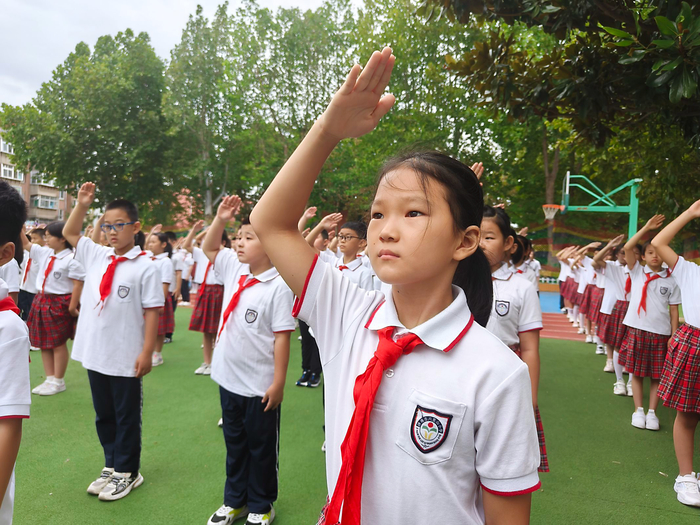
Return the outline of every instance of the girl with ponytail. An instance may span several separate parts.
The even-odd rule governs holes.
[[[527,366],[483,326],[488,322],[492,293],[489,264],[479,245],[484,196],[475,173],[461,162],[436,152],[411,153],[388,161],[381,171],[370,212],[366,249],[376,276],[391,287],[388,294],[360,289],[333,267],[319,260],[296,226],[325,161],[341,140],[370,133],[394,104],[394,96],[382,94],[388,85],[395,58],[389,48],[374,53],[363,71],[354,65],[346,81],[269,187],[251,214],[250,221],[272,263],[297,297],[293,313],[313,328],[322,361],[326,401],[326,460],[329,500],[319,522],[346,525],[381,523],[529,523],[530,494],[540,486],[537,471],[539,456]]]

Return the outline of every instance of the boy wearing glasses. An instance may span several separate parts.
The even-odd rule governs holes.
[[[105,455],[105,466],[100,475],[87,489],[89,494],[96,495],[105,502],[123,498],[145,481],[139,471],[141,445],[142,377],[150,372],[152,355],[157,335],[159,311],[165,305],[162,287],[156,266],[135,243],[135,236],[140,230],[137,208],[132,202],[119,199],[107,205],[101,229],[105,232],[110,247],[102,246],[81,235],[83,220],[95,196],[95,184],[85,183],[80,189],[77,202],[63,230],[63,237],[76,247],[75,259],[83,264],[87,272],[82,297],[82,304],[71,356],[87,369],[96,416],[96,429]]]

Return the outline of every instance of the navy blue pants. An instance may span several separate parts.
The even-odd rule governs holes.
[[[110,467],[121,473],[128,472],[134,474],[138,472],[140,467],[142,412],[142,379],[133,377],[109,376],[88,369],[88,374],[96,417],[95,421],[97,433],[104,452],[106,467]]]
[[[301,337],[302,361],[302,370],[317,374],[321,374],[322,369],[319,350],[315,338],[310,334],[308,325],[299,319],[299,328]]]
[[[33,302],[35,295],[24,290],[20,290],[18,296],[18,303],[17,305],[20,310],[21,319],[27,322],[29,315]]]
[[[220,396],[223,419],[223,429],[227,452],[226,465],[227,478],[224,493],[224,504],[234,508],[239,508],[247,504],[249,511],[253,513],[262,514],[269,512],[278,495],[278,475],[279,435],[281,406],[273,411],[265,412],[261,397],[245,397],[230,392],[220,386]]]
[[[187,280],[183,279],[181,285],[181,295],[184,302],[190,302],[190,282]]]

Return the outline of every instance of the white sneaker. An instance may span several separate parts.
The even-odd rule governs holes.
[[[87,490],[87,493],[93,495],[99,495],[102,490],[106,487],[114,473],[114,469],[105,467],[101,473],[100,477],[91,483]]]
[[[611,359],[607,359],[606,362],[606,364],[603,370],[605,372],[611,373],[614,372],[614,367],[613,360]]]
[[[698,481],[695,477],[695,473],[677,477],[674,484],[674,489],[677,494],[678,501],[686,505],[696,506],[700,506],[700,490],[698,487]]]
[[[204,374],[204,372],[208,365],[206,363],[202,363],[194,372],[196,375],[200,375]]]
[[[326,442],[324,439],[323,445],[322,443],[321,451],[325,453],[327,448],[326,446]]]
[[[46,387],[39,392],[40,395],[45,396],[49,396],[57,394],[66,390],[65,381],[60,384],[54,382],[47,382]]]
[[[248,517],[249,514],[247,506],[236,509],[225,505],[223,505],[208,519],[207,525],[229,525],[238,520]]]
[[[40,351],[41,349],[41,348],[33,346],[30,346],[30,351]]]
[[[646,429],[646,416],[642,407],[640,407],[633,413],[632,420],[632,426],[642,429]]]
[[[597,345],[595,352],[596,355],[605,355],[606,353],[605,349],[603,345]]]
[[[627,390],[624,381],[619,381],[614,383],[614,387],[613,390],[614,395],[626,396],[627,394]]]
[[[583,327],[579,327],[578,331],[576,332],[579,334],[585,334],[585,329]]]
[[[33,389],[32,389],[31,393],[34,394],[41,395],[42,392],[47,388],[49,384],[49,380],[45,380],[45,381]]]
[[[631,382],[629,382],[626,384],[627,396],[629,397],[633,397],[633,391]]]
[[[268,525],[272,523],[275,517],[275,513],[274,508],[271,508],[270,512],[264,514],[260,514],[250,513],[247,520],[246,525]]]
[[[655,411],[650,409],[647,413],[646,418],[646,429],[656,431],[660,429],[659,420],[657,416],[656,417]]]
[[[114,472],[109,482],[99,494],[98,498],[102,501],[114,501],[125,497],[135,488],[139,487],[144,481],[143,476],[139,473],[135,476],[132,477],[131,473],[120,473]]]
[[[154,367],[162,365],[164,361],[161,352],[154,352],[152,358],[152,367]]]
[[[593,336],[592,336],[589,334],[587,334],[585,339],[585,343],[589,344],[594,342],[593,340]]]
[[[223,426],[223,418],[220,418],[217,425],[218,425],[218,427],[222,428]]]
[[[575,328],[579,328],[579,323],[577,321],[573,320],[572,321],[572,327]]]
[[[207,364],[203,372],[202,371],[202,375],[205,375],[210,376],[211,374],[211,364]]]

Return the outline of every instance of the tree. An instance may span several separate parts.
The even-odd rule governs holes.
[[[63,64],[56,68],[50,81],[43,84],[32,102],[21,107],[3,105],[2,112],[6,139],[14,144],[14,162],[21,166],[30,166],[54,178],[60,188],[74,189],[86,180],[97,183],[99,204],[103,205],[114,198],[123,197],[138,203],[146,215],[164,219],[171,209],[165,197],[176,185],[167,169],[169,140],[161,105],[164,65],[154,52],[146,32],[135,36],[130,29],[113,37],[105,36],[99,38],[92,53],[86,43],[79,43]]]

